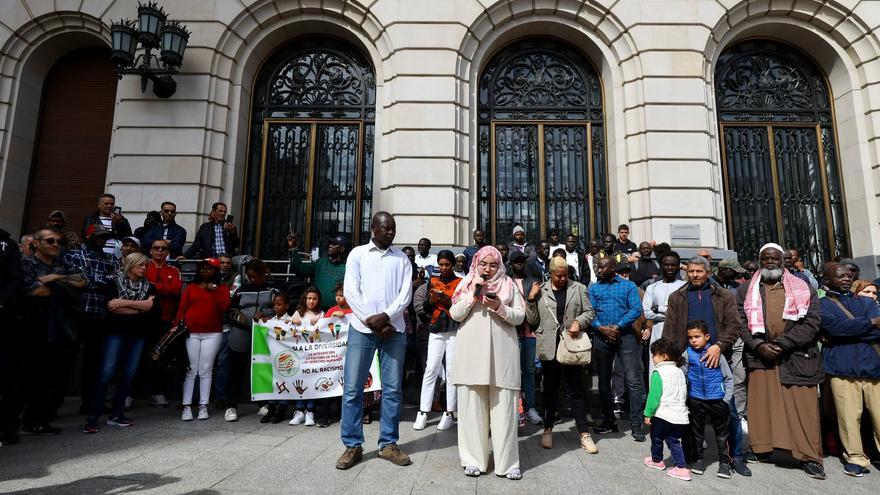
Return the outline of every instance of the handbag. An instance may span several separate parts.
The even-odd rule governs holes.
[[[168,350],[178,341],[183,337],[186,338],[189,336],[189,330],[182,318],[176,327],[172,327],[159,341],[153,349],[151,353],[151,359],[156,362],[168,360]]]
[[[552,310],[546,300],[542,297],[546,307],[556,325],[556,329],[557,333],[560,337],[556,351],[556,361],[564,365],[588,365],[591,361],[592,343],[586,331],[581,331],[576,338],[571,337],[570,333],[564,329],[556,317],[555,311]]]

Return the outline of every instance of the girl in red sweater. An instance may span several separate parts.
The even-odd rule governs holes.
[[[200,393],[198,419],[203,420],[209,418],[207,407],[211,388],[213,364],[222,342],[222,318],[230,306],[229,287],[219,283],[219,259],[209,258],[198,263],[196,276],[183,293],[174,325],[182,319],[190,331],[186,343],[189,365],[184,382],[183,391],[183,412],[181,417],[182,421],[191,421],[193,417],[191,406],[195,379],[198,374]]]

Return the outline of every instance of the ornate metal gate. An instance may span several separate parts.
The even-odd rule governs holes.
[[[585,239],[607,231],[607,180],[604,149],[604,128],[601,84],[593,66],[579,53],[565,45],[551,40],[526,40],[507,47],[494,57],[480,78],[479,129],[478,226],[490,233],[495,242],[509,241],[514,225],[523,225],[532,241],[545,236],[550,227],[573,233]]]
[[[265,258],[276,259],[286,257],[285,237],[290,229],[301,236],[301,248],[322,247],[325,237],[338,233],[350,234],[358,242],[363,232],[368,232],[372,197],[372,174],[375,104],[375,83],[372,69],[358,53],[348,46],[327,38],[296,42],[280,50],[265,63],[255,86],[250,159],[246,197],[247,204],[245,250]]]
[[[723,150],[722,154],[730,246],[745,259],[754,258],[762,243],[775,242],[799,249],[807,265],[816,268],[836,255],[849,252],[844,200],[836,153],[832,101],[825,79],[817,67],[802,54],[783,44],[766,40],[752,40],[735,45],[723,53],[716,69],[716,91]]]

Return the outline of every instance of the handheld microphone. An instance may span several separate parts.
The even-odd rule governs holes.
[[[476,298],[480,297],[481,292],[483,288],[483,285],[478,285],[475,291],[474,297]],[[485,279],[482,277],[479,278],[484,281],[485,284]]]

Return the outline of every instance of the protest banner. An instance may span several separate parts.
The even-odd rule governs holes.
[[[323,318],[313,325],[306,323],[296,325],[288,318],[254,322],[252,336],[251,391],[253,401],[315,399],[342,396],[344,380],[343,366],[345,358],[349,328],[348,316]],[[364,387],[365,391],[381,390],[378,361],[375,354]]]

